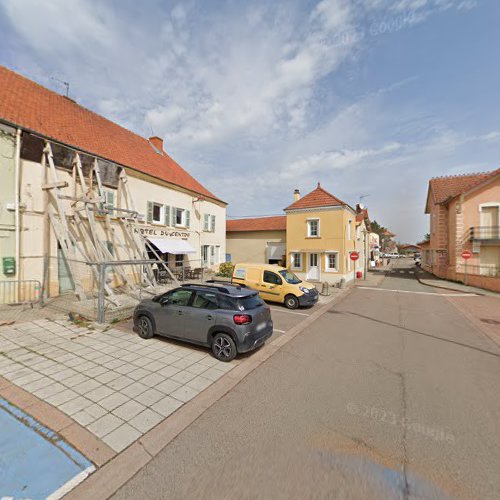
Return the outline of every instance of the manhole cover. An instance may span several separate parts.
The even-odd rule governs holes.
[[[488,324],[496,325],[500,325],[500,321],[494,319],[482,318],[481,321]]]

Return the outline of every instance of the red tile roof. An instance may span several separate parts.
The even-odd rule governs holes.
[[[434,199],[434,203],[443,203],[465,192],[500,173],[500,168],[495,171],[451,176],[439,177],[430,179],[429,183],[429,187],[432,191]]]
[[[226,221],[226,232],[260,231],[275,230],[286,230],[286,216],[275,216],[271,217],[265,217],[241,219],[229,220]]]
[[[321,186],[319,182],[317,188],[302,198],[288,206],[285,210],[301,209],[308,208],[316,208],[336,206],[349,206],[349,205],[325,190]]]
[[[69,99],[45,88],[34,82],[0,65],[0,119],[16,126],[119,164],[139,171],[201,195],[221,201],[203,186],[165,153],[161,155],[155,152],[148,140],[89,110]]]

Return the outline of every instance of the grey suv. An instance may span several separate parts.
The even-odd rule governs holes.
[[[222,361],[231,361],[237,354],[250,351],[261,345],[272,335],[273,327],[269,306],[260,298],[257,292],[240,285],[233,285],[229,284],[196,284],[185,285],[150,299],[142,300],[134,310],[134,329],[142,338],[149,339],[155,334],[210,347],[216,358]]]

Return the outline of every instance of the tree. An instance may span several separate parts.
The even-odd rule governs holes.
[[[374,232],[378,234],[381,240],[384,234],[387,229],[383,226],[382,226],[375,220],[371,222],[371,226],[372,232]]]

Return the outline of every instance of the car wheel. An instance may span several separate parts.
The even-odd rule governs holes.
[[[153,337],[154,333],[154,331],[152,323],[150,319],[146,316],[141,316],[138,320],[137,327],[137,331],[139,336],[144,339],[149,339]]]
[[[285,306],[290,309],[297,309],[299,306],[299,302],[297,298],[293,295],[287,295],[285,298]]]
[[[218,333],[213,337],[212,346],[212,351],[214,355],[217,359],[221,361],[228,362],[232,360],[236,357],[237,353],[236,345],[233,340],[229,335],[222,333]]]

